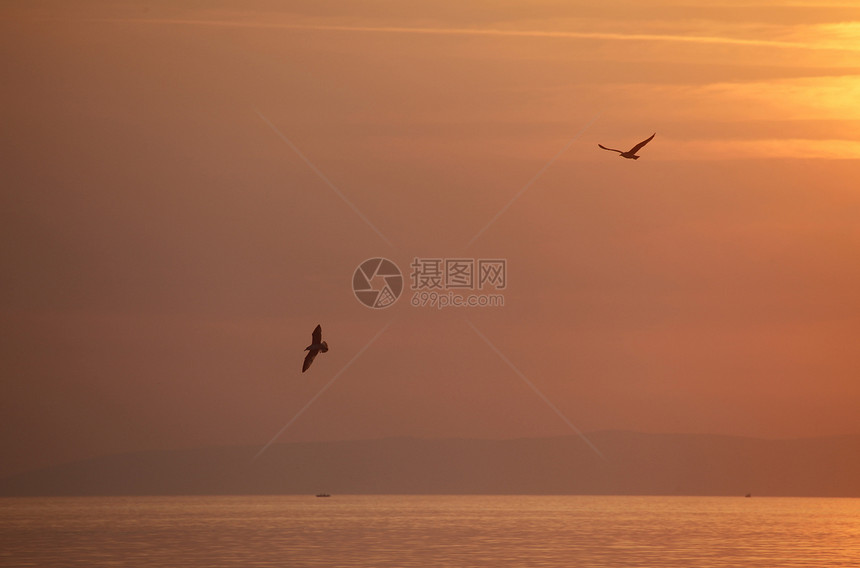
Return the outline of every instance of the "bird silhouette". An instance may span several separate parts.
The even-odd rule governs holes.
[[[317,325],[312,334],[312,343],[304,350],[308,351],[303,363],[302,371],[303,373],[308,369],[318,353],[322,352],[324,353],[328,351],[328,347],[327,342],[322,341],[321,325]]]
[[[635,160],[641,157],[635,154],[644,146],[653,139],[656,134],[657,133],[653,133],[650,137],[643,141],[639,143],[629,150],[625,152],[620,150],[609,148],[599,144],[598,145],[601,149],[617,152],[619,153],[621,157]]]

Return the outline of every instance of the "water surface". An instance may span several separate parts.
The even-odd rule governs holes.
[[[860,566],[860,499],[543,496],[334,496],[327,498],[296,496],[114,497],[0,499],[0,566],[42,566],[220,567],[224,566],[343,567],[627,567],[815,567]]]

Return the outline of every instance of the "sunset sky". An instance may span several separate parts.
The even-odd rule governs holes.
[[[0,160],[0,475],[108,453],[237,444],[263,446],[305,407],[277,442],[390,437],[519,438],[604,430],[727,434],[770,438],[860,434],[860,2],[776,1],[328,1],[88,2],[73,8],[65,2],[4,2],[0,10],[2,152]],[[410,306],[409,267],[414,258],[506,259],[505,307],[435,309]],[[407,290],[393,307],[374,311],[357,302],[350,285],[357,265],[373,256],[391,259],[404,272]],[[302,375],[303,350],[318,323],[331,348]],[[657,132],[636,162],[599,149],[597,144],[626,149]]]

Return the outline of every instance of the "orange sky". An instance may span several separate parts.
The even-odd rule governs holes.
[[[577,428],[799,437],[860,432],[860,298],[860,39],[859,2],[491,2],[253,2],[209,4],[92,2],[74,10],[61,3],[6,2],[0,10],[0,57],[3,63],[0,240],[0,364],[3,473],[110,452],[209,445],[266,443],[384,327],[394,322],[279,439],[285,441],[397,436],[502,438],[570,434],[569,426],[472,330],[469,321]],[[409,306],[410,290],[390,309],[373,311],[358,304],[349,285],[357,264],[376,255],[390,258],[406,272],[414,257],[508,259],[505,307],[436,310]],[[302,350],[319,322],[332,349],[301,375]],[[597,143],[626,148],[657,131],[636,162],[597,149]],[[364,221],[277,133],[289,139],[368,221]],[[570,147],[521,192],[572,139]]]

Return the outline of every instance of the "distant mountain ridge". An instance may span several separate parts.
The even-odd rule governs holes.
[[[588,437],[604,455],[602,459],[578,436],[505,440],[391,438],[372,440],[281,444],[272,446],[257,460],[258,445],[144,452],[106,456],[20,474],[0,480],[0,496],[277,494],[560,494],[679,495],[720,495],[860,497],[860,435],[803,439],[773,440],[714,435],[652,434],[618,431],[588,433]]]

